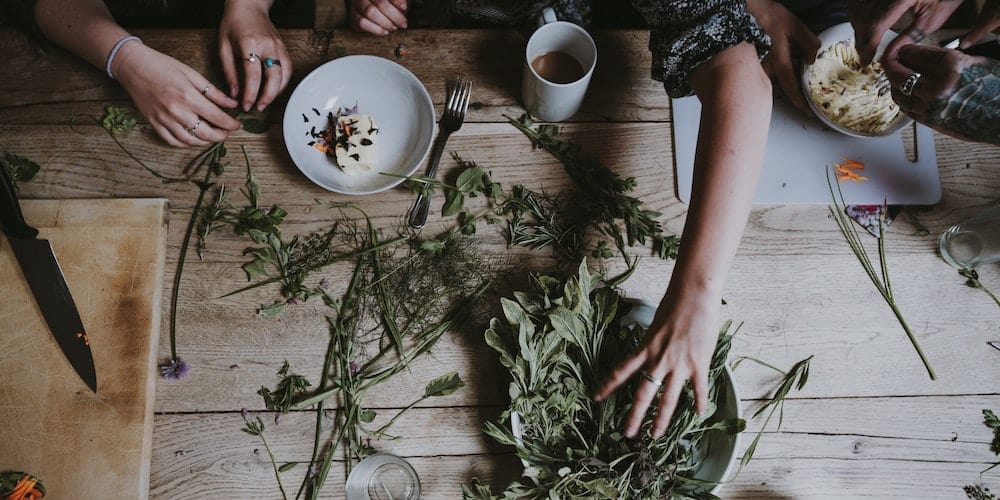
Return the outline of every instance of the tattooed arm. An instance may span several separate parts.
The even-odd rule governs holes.
[[[913,14],[913,20],[885,50],[885,55],[895,57],[898,50],[904,45],[918,43],[942,26],[963,1],[960,0],[852,0],[850,3],[851,21],[856,33],[856,46],[863,64],[869,63],[875,56],[875,52],[885,33],[908,11]]]
[[[898,60],[884,60],[886,70],[892,84],[893,97],[903,111],[915,119],[945,134],[964,140],[1000,144],[1000,61],[988,58],[971,56],[958,51],[929,46],[906,45],[900,49]],[[899,92],[899,84],[914,72],[922,74],[911,93],[908,97]]]

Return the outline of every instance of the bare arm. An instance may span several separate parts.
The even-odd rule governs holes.
[[[704,104],[695,159],[695,179],[680,251],[670,282],[642,347],[618,367],[594,396],[601,400],[641,370],[664,382],[658,415],[651,431],[654,438],[662,435],[668,425],[684,383],[691,379],[695,391],[698,412],[705,411],[708,392],[707,377],[710,360],[716,344],[723,285],[743,232],[762,163],[771,108],[771,87],[752,44],[742,43],[718,54],[691,74],[690,84]],[[625,431],[628,436],[637,435],[643,418],[659,387],[652,383],[642,383],[636,391]]]
[[[112,63],[111,72],[129,94],[137,107],[164,141],[174,146],[202,146],[224,140],[231,131],[239,129],[240,123],[224,112],[222,108],[234,108],[237,102],[215,87],[203,76],[186,65],[143,44],[134,41],[122,45]],[[43,33],[52,41],[81,57],[103,71],[109,54],[116,43],[129,33],[113,19],[102,0],[38,0],[35,10],[36,21]]]

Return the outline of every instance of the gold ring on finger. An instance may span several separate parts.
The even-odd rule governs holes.
[[[189,133],[193,135],[195,135],[195,130],[199,127],[202,122],[201,118],[199,117],[196,121],[196,122],[189,126],[185,127],[185,130]]]

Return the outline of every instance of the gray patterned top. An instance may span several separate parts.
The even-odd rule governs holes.
[[[692,91],[687,79],[692,71],[722,51],[743,42],[751,42],[756,48],[759,56],[763,57],[770,48],[770,39],[761,29],[752,15],[747,11],[745,1],[729,0],[632,0],[633,7],[642,14],[650,28],[650,49],[652,53],[652,78],[663,82],[667,93],[674,98],[689,95]],[[461,17],[495,25],[530,28],[543,8],[549,6],[555,10],[559,19],[588,27],[591,15],[591,0],[452,0],[451,13]],[[416,0],[415,4],[434,3],[434,0]]]

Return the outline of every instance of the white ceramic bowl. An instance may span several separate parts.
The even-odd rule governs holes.
[[[431,146],[436,120],[432,101],[423,84],[406,68],[388,59],[365,55],[339,57],[318,67],[303,79],[291,94],[283,117],[283,133],[286,147],[292,160],[305,176],[321,187],[339,193],[359,195],[381,192],[396,186],[421,166]],[[344,173],[332,158],[309,145],[312,129],[321,130],[328,124],[328,113],[357,105],[359,114],[370,115],[379,129],[376,144],[376,166],[371,172],[351,175]]]
[[[832,129],[847,135],[860,138],[881,137],[892,135],[912,123],[912,119],[901,112],[883,133],[875,134],[870,134],[848,128],[833,121],[822,112],[812,98],[808,83],[812,72],[812,64],[803,68],[801,80],[802,89],[808,104],[817,118]],[[844,41],[854,44],[855,36],[853,27],[848,21],[829,28],[818,35],[820,46],[818,54],[823,53],[831,46]],[[897,35],[891,31],[886,31],[877,49],[877,57],[881,54],[888,45]]]

